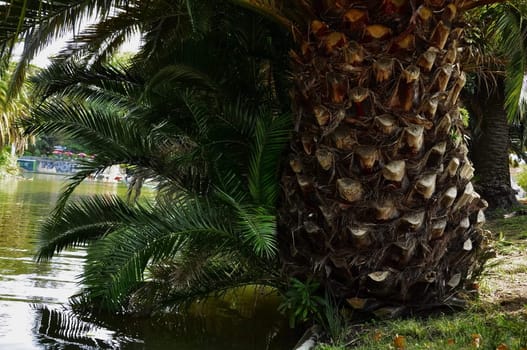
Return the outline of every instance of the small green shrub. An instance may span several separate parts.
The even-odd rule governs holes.
[[[285,314],[289,314],[289,323],[291,327],[311,319],[320,319],[320,313],[326,304],[326,300],[316,294],[320,286],[316,281],[309,280],[304,283],[295,278],[292,278],[290,287],[285,294],[285,300],[279,307],[279,311]]]

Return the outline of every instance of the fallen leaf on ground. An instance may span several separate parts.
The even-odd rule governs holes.
[[[481,344],[481,335],[479,334],[473,334],[471,335],[472,339],[472,346],[476,348],[479,348]]]
[[[379,341],[381,340],[382,336],[382,332],[377,330],[377,332],[376,330],[373,336],[373,339],[378,342]]]
[[[397,333],[396,336],[394,338],[394,345],[397,350],[404,350],[406,345],[405,337],[403,336],[399,336]]]

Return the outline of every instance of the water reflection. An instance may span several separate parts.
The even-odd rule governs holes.
[[[59,350],[80,349],[176,349],[181,350],[216,349],[290,349],[294,338],[288,333],[284,322],[276,312],[276,299],[266,297],[262,294],[250,294],[240,297],[215,300],[196,306],[191,314],[167,316],[160,320],[118,317],[90,319],[78,317],[66,307],[68,298],[79,291],[75,278],[82,272],[85,249],[77,249],[64,252],[48,263],[36,264],[33,258],[35,251],[35,234],[40,222],[50,213],[63,183],[56,180],[62,178],[49,175],[36,175],[31,181],[0,179],[0,349],[19,350],[55,349]],[[126,187],[115,184],[87,183],[80,186],[77,196],[99,193],[117,193],[125,195]]]
[[[47,349],[79,349],[115,349],[120,348],[130,340],[125,337],[117,336],[114,332],[89,322],[85,322],[76,316],[70,311],[65,309],[61,310],[55,310],[40,306],[35,306],[35,325],[33,329],[35,336],[36,343],[40,345],[45,345]],[[132,342],[141,343],[141,341],[131,339]]]
[[[222,315],[213,312],[208,314],[178,315],[154,320],[150,319],[115,317],[105,319],[101,317],[96,320],[84,320],[65,309],[52,309],[45,307],[35,307],[34,326],[32,330],[36,343],[42,345],[54,345],[45,349],[120,349],[129,350],[142,349],[157,350],[172,349],[185,350],[208,349],[224,350],[261,349],[284,349],[291,348],[293,344],[291,335],[284,331],[283,324],[276,323],[276,314],[267,319],[260,309],[254,317],[249,319],[226,314]],[[226,311],[218,309],[219,313]]]

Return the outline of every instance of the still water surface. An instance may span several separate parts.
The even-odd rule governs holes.
[[[193,350],[208,349],[212,350],[235,349],[290,349],[294,343],[294,336],[287,331],[283,321],[276,311],[276,301],[260,293],[241,296],[228,301],[224,300],[209,303],[208,307],[192,315],[174,315],[161,320],[134,318],[82,319],[72,314],[67,306],[68,298],[80,289],[75,280],[83,268],[84,249],[70,250],[61,254],[48,263],[37,264],[34,259],[36,235],[39,224],[51,211],[63,184],[63,178],[51,175],[36,175],[30,180],[0,179],[0,349],[13,350],[52,349],[60,350],[90,349],[166,349]],[[76,196],[98,193],[125,193],[124,185],[101,183],[84,183],[76,192]]]

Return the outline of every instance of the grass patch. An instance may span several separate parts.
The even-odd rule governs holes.
[[[491,220],[486,224],[486,228],[495,234],[499,237],[504,237],[508,240],[527,240],[527,215],[519,215],[508,218],[498,218]],[[525,208],[520,210],[526,210]]]
[[[353,344],[353,349],[360,350],[399,349],[472,349],[476,348],[493,350],[498,349],[502,350],[509,349],[527,349],[527,318],[523,315],[510,315],[502,312],[492,311],[485,311],[479,307],[473,310],[453,315],[441,315],[420,319],[408,319],[379,322],[372,322],[365,324],[352,336],[352,340],[346,345],[336,346],[324,344],[318,346],[316,350],[338,350],[349,349]]]

